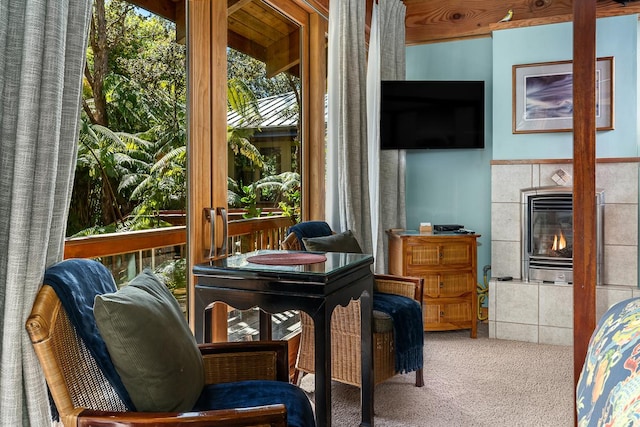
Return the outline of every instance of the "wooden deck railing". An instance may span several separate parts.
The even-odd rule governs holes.
[[[64,258],[96,258],[154,249],[164,247],[180,246],[186,244],[186,226],[175,226],[156,229],[107,234],[75,238],[68,238],[65,243]],[[233,248],[233,252],[245,252],[260,249],[278,249],[280,241],[286,237],[286,231],[293,223],[289,217],[283,216],[271,216],[251,219],[233,220],[229,222],[229,248]]]
[[[156,229],[107,234],[67,239],[65,243],[64,258],[88,258],[97,259],[111,271],[118,285],[126,283],[147,267],[154,269],[164,263],[179,260],[185,260],[187,234],[185,226],[174,226]],[[293,223],[289,217],[279,215],[229,221],[229,237],[228,246],[230,254],[244,253],[260,249],[278,249],[288,229]],[[183,289],[175,291],[176,297],[180,298],[180,292],[186,292],[185,283],[172,284],[172,286]],[[184,281],[185,271],[177,273],[178,281]]]

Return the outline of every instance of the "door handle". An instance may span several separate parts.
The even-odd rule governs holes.
[[[228,239],[228,217],[226,208],[222,207],[218,207],[216,208],[205,208],[205,214],[210,222],[210,247],[208,257],[211,260],[226,257],[227,253]],[[216,218],[219,214],[222,220],[222,243],[219,248],[216,244],[216,237],[218,231],[216,227]]]

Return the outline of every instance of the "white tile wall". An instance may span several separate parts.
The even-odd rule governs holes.
[[[498,164],[492,166],[492,244],[491,277],[512,276],[515,280],[503,282],[492,279],[489,284],[489,337],[494,338],[562,345],[571,345],[573,338],[573,289],[571,285],[558,285],[534,282],[528,283],[523,282],[521,268],[520,190],[524,188],[556,185],[551,177],[559,168],[573,176],[573,165],[564,163],[554,164],[532,162],[528,164]],[[638,279],[638,163],[626,163],[609,162],[596,164],[596,186],[604,190],[605,210],[604,227],[604,274],[603,285],[596,288],[598,318],[614,303],[632,297],[640,296]]]

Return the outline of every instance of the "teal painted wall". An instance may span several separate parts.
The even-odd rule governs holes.
[[[460,224],[482,235],[478,240],[478,279],[482,280],[482,267],[490,262],[491,221],[490,217],[491,205],[491,179],[490,163],[492,156],[492,39],[486,38],[472,40],[407,47],[407,80],[485,80],[486,105],[485,128],[485,148],[472,150],[407,150],[406,183],[407,227],[416,230],[421,222],[430,222],[434,224]]]
[[[493,80],[502,84],[493,84],[493,160],[512,159],[573,158],[573,136],[571,132],[525,134],[512,134],[512,65],[567,60],[572,59],[573,40],[571,23],[557,24],[497,31],[493,32]],[[597,57],[614,56],[614,131],[597,131],[596,154],[597,158],[616,157],[634,157],[638,155],[637,121],[637,45],[638,19],[637,14],[598,20],[596,36],[596,53]]]
[[[461,224],[481,234],[478,250],[478,279],[482,280],[482,266],[491,263],[491,160],[514,159],[571,158],[573,147],[572,133],[512,134],[512,65],[572,59],[572,25],[568,23],[542,26],[496,31],[491,38],[421,45],[407,47],[407,80],[484,80],[486,95],[486,127],[485,150],[408,150],[407,155],[406,182],[407,228],[417,229],[420,222]],[[638,68],[638,15],[599,19],[597,26],[597,56],[614,56],[614,110],[615,130],[597,133],[597,157],[638,157],[639,119],[637,86]]]

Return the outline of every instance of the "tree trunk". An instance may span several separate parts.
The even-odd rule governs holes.
[[[104,91],[104,79],[108,72],[108,63],[110,51],[107,38],[107,27],[105,11],[105,0],[95,0],[94,5],[94,12],[91,21],[89,40],[93,53],[93,74],[87,65],[85,68],[85,76],[92,89],[94,105],[92,109],[85,105],[82,106],[93,124],[98,124],[108,127],[108,118],[106,97]]]

